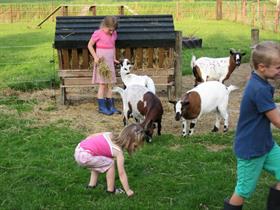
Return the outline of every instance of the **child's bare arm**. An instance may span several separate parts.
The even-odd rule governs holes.
[[[265,113],[265,114],[267,117],[275,127],[280,128],[280,113],[278,109],[276,108],[271,110],[270,110]]]
[[[124,157],[122,152],[118,152],[116,156],[117,160],[117,165],[119,177],[123,187],[127,195],[127,196],[131,196],[135,193],[130,189],[128,182],[128,180],[126,172],[124,166]]]
[[[98,63],[99,59],[93,47],[95,44],[95,43],[91,38],[88,43],[88,48],[90,52],[94,59],[94,62],[97,63]]]

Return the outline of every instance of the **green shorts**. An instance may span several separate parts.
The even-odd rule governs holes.
[[[237,158],[237,183],[235,189],[235,193],[240,196],[245,198],[249,198],[255,190],[257,183],[258,180],[261,174],[262,170],[263,169],[268,172],[275,176],[277,181],[280,182],[280,147],[275,143],[274,147],[272,148],[270,152],[260,157],[255,158],[247,160],[243,159]]]

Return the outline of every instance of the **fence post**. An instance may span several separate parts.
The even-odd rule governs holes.
[[[251,46],[253,46],[259,43],[259,29],[254,28],[252,29],[251,30]]]
[[[93,16],[96,16],[96,5],[94,5],[89,8],[89,9],[92,13]]]
[[[68,16],[68,6],[62,6],[62,16]]]
[[[216,0],[216,20],[222,20],[222,0]]]
[[[234,17],[235,23],[237,21],[238,17],[238,10],[237,1],[235,1],[235,19]]]
[[[246,17],[246,8],[247,4],[246,0],[242,0],[242,19]]]
[[[119,15],[124,15],[124,6],[122,4],[119,8]]]
[[[251,7],[252,7],[251,11],[252,9],[252,23],[251,21],[252,27],[255,27],[255,15],[256,17],[255,10],[255,6],[253,3]]]
[[[13,22],[13,7],[14,6],[10,5],[10,20],[12,24]]]
[[[274,32],[276,32],[277,34],[278,30],[279,21],[280,9],[278,8],[276,8],[275,15],[275,22],[274,20],[275,23],[274,28]]]
[[[182,32],[180,31],[176,31],[175,34],[176,34],[175,49],[175,97],[177,98],[181,97],[182,91],[182,55]]]

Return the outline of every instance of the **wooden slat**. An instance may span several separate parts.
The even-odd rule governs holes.
[[[79,68],[78,52],[78,50],[76,49],[72,49],[71,58],[71,65],[72,63],[71,67],[72,69],[76,69]]]
[[[143,48],[137,48],[136,51],[135,62],[135,66],[136,64],[137,69],[142,68],[143,62]]]
[[[83,77],[92,77],[92,71],[88,70],[62,70],[58,71],[58,73],[59,77],[76,77],[74,78]]]
[[[118,47],[116,50],[116,58],[118,61],[121,57],[121,51]]]
[[[159,48],[158,53],[158,57],[159,59],[158,64],[159,68],[162,68],[163,67],[164,57],[165,49],[163,48]]]
[[[152,68],[153,66],[153,48],[149,48],[147,49],[148,59],[148,68]]]
[[[62,49],[62,59],[63,61],[62,64],[63,62],[62,69],[69,69],[70,68],[69,59],[69,54],[68,49]]]
[[[131,48],[126,48],[125,51],[125,58],[126,58],[130,60],[131,60]]]
[[[58,55],[59,69],[63,69],[63,65],[62,52],[61,50],[57,50]]]
[[[89,52],[87,48],[86,48],[82,50],[82,65],[80,66],[84,69],[87,69],[89,66]]]

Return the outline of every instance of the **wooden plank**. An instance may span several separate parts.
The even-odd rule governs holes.
[[[181,31],[177,31],[176,33],[176,37],[175,56],[176,61],[175,64],[175,97],[177,98],[181,97],[182,91],[182,69],[181,71],[182,63],[182,33]]]
[[[77,49],[72,49],[71,52],[72,52],[71,55],[71,65],[72,63],[71,68],[71,69],[75,69],[79,68],[79,66],[78,53]]]
[[[143,62],[143,48],[136,48],[136,49],[135,64],[137,68],[137,69],[142,68]]]
[[[89,52],[87,48],[84,48],[82,51],[82,66],[81,64],[82,69],[88,69],[89,65]]]
[[[62,68],[63,69],[69,69],[70,67],[69,58],[69,54],[68,49],[63,49],[61,50],[62,52],[62,62],[63,60],[62,65],[63,63]]]
[[[126,58],[130,60],[131,60],[131,48],[126,48],[125,51],[125,58]]]
[[[158,57],[159,59],[158,64],[159,68],[162,68],[163,67],[164,57],[165,49],[163,48],[159,48],[158,53]]]
[[[147,52],[148,58],[147,57],[148,61],[148,68],[152,68],[153,66],[153,48],[147,48]]]
[[[77,78],[80,77],[92,77],[92,74],[93,72],[89,70],[62,70],[58,71],[59,78],[60,77],[66,78],[69,77],[67,78],[73,77]]]
[[[121,56],[121,49],[117,48],[116,49],[116,59],[119,60],[120,60]]]
[[[57,50],[58,58],[59,65],[59,69],[63,69],[63,65],[62,52],[61,50]]]

